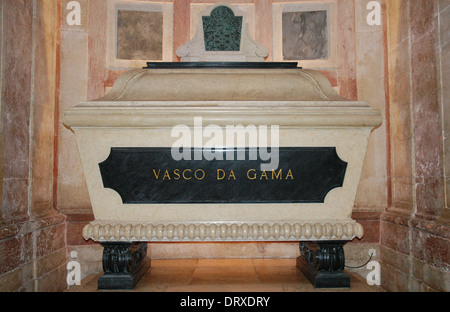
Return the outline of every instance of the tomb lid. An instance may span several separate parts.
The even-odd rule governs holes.
[[[131,70],[121,75],[107,95],[97,100],[103,102],[131,102],[135,101],[146,102],[164,102],[183,101],[211,102],[218,101],[257,101],[262,102],[287,101],[307,101],[322,102],[327,101],[350,102],[335,91],[327,78],[322,74],[316,71],[289,66],[285,67],[278,67],[273,63],[253,63],[258,66],[245,67],[245,64],[235,63],[211,63],[211,67],[201,63],[195,63],[196,67],[186,63],[187,66],[182,66],[181,62],[156,65],[141,69]]]

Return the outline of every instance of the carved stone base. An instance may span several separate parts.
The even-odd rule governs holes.
[[[101,290],[126,289],[133,289],[142,277],[150,268],[151,264],[151,260],[146,257],[147,249],[147,243],[111,242],[101,244],[104,246],[103,256],[102,260],[104,273],[98,280],[98,289]]]
[[[343,246],[346,241],[326,241],[324,242],[300,242],[300,250],[301,254],[297,259],[297,266],[301,271],[314,286],[316,288],[350,288],[350,277],[343,272],[345,265],[345,258]]]

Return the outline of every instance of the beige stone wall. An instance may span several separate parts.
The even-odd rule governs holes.
[[[448,1],[393,1],[385,0],[386,53],[389,102],[389,164],[390,177],[389,190],[392,195],[388,209],[381,217],[381,240],[382,286],[390,291],[448,291],[450,287],[450,241],[446,203],[445,180],[446,166],[444,161],[448,156],[446,148],[447,142],[443,135],[446,131],[446,100],[442,95],[448,87],[448,80],[445,80],[444,55],[447,41],[441,32],[448,33],[442,26],[441,19],[450,9]]]
[[[385,109],[384,70],[383,29],[382,25],[367,25],[367,11],[366,7],[370,0],[359,1],[355,7],[356,37],[356,64],[357,94],[358,100],[367,102],[370,106],[378,109],[383,114],[383,121],[382,125],[373,131],[369,141],[369,145],[355,205],[358,210],[368,210],[383,211],[387,206],[388,199],[387,188],[387,175],[386,126]]]
[[[0,2],[1,21],[1,116],[0,121],[2,137],[1,161],[2,183],[0,230],[0,291],[59,291],[66,288],[66,232],[65,217],[58,213],[54,195],[55,185],[54,175],[56,171],[55,160],[55,138],[57,134],[55,127],[55,115],[58,107],[59,89],[59,35],[61,2],[56,0],[20,1],[5,0]]]
[[[81,25],[71,26],[68,25],[65,18],[69,12],[66,8],[69,1],[65,0],[62,4],[62,16],[61,41],[60,94],[59,119],[60,121],[65,110],[87,99],[88,93],[89,54],[89,8],[90,10],[89,1],[79,1],[82,14]],[[58,124],[58,165],[57,186],[58,209],[65,215],[76,214],[90,213],[91,211],[89,198],[79,156],[76,147],[76,142],[72,132],[65,127],[61,121]]]

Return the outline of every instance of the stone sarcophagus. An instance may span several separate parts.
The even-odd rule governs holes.
[[[193,55],[198,50],[192,42],[179,50],[182,57],[200,62],[183,61],[178,63],[149,63],[146,68],[133,70],[121,75],[106,97],[80,104],[65,112],[64,122],[75,134],[95,219],[83,229],[83,238],[103,242],[105,249],[104,262],[105,274],[99,282],[99,288],[132,288],[142,273],[150,267],[145,261],[146,241],[301,241],[302,256],[298,261],[299,267],[319,287],[347,287],[349,282],[343,271],[344,261],[342,243],[363,235],[363,227],[351,218],[353,206],[371,131],[382,122],[380,113],[363,102],[349,101],[339,96],[325,77],[316,71],[297,68],[297,63],[277,63],[263,62],[264,50],[254,42],[246,43],[244,31],[241,44],[247,51],[208,51],[202,46],[203,56]],[[196,36],[193,41],[205,42],[203,36]],[[249,61],[241,56],[249,53],[254,57]],[[127,255],[124,263],[117,263],[122,255]],[[324,269],[323,262],[332,263]],[[218,61],[210,61],[216,54]]]

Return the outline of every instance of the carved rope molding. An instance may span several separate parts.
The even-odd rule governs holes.
[[[227,224],[222,223],[202,224],[125,224],[97,222],[94,221],[84,227],[83,232],[83,236],[86,240],[91,239],[95,241],[125,241],[129,242],[134,241],[275,241],[277,240],[294,241],[341,240],[351,240],[356,237],[362,238],[363,234],[363,227],[358,223],[354,221],[345,222],[311,223],[306,222],[302,223],[279,223],[267,224],[247,223],[239,224],[235,223]]]

